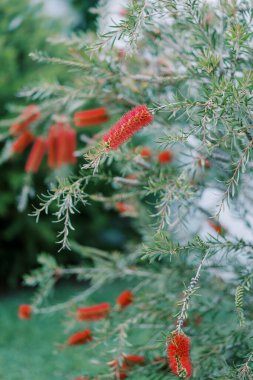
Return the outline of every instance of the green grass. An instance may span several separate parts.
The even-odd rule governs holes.
[[[0,380],[71,380],[80,375],[91,372],[96,373],[98,368],[97,363],[95,366],[89,359],[89,357],[97,357],[96,353],[91,354],[90,348],[84,345],[64,348],[62,346],[68,335],[65,331],[66,325],[66,319],[62,313],[57,313],[53,315],[38,315],[30,320],[19,320],[17,316],[17,309],[20,303],[29,303],[32,296],[32,292],[25,290],[3,297],[0,307]],[[53,300],[61,301],[66,300],[70,295],[74,295],[78,291],[84,290],[84,286],[71,284],[60,286],[56,293],[57,297]],[[89,301],[100,302],[105,294],[107,301],[113,301],[121,288],[112,286],[107,289],[103,289],[103,294],[95,294]]]

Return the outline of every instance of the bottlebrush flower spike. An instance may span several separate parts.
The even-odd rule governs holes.
[[[127,213],[134,213],[135,211],[135,209],[133,205],[123,202],[116,202],[115,207],[118,212],[122,214]]]
[[[49,167],[53,168],[60,167],[65,164],[74,164],[76,161],[76,157],[74,156],[74,152],[76,149],[76,134],[75,130],[71,128],[67,125],[63,123],[58,123],[51,126],[49,131],[48,142],[48,163]]]
[[[58,125],[56,124],[54,125],[52,125],[49,130],[48,141],[48,166],[51,168],[56,168],[58,164],[57,159],[57,150],[58,132]]]
[[[160,164],[166,164],[172,162],[173,158],[173,153],[170,151],[163,151],[158,154],[158,160]]]
[[[107,317],[110,311],[110,304],[108,303],[102,303],[97,305],[86,307],[82,307],[77,309],[76,314],[76,319],[80,321],[92,321],[101,319]]]
[[[18,317],[21,319],[30,319],[32,314],[32,307],[30,305],[26,304],[23,304],[19,306],[18,311]]]
[[[30,131],[27,130],[23,132],[22,133],[13,143],[12,146],[12,151],[16,153],[22,153],[25,149],[27,146],[31,144],[34,138],[34,137]]]
[[[107,109],[103,107],[99,108],[98,108],[90,110],[80,111],[75,113],[74,116],[74,123],[77,127],[81,127],[92,126],[107,122],[109,119],[108,112],[107,114]]]
[[[87,330],[77,332],[69,337],[67,343],[67,345],[72,346],[72,345],[76,345],[85,344],[91,341],[92,339],[92,335],[90,330],[89,329],[85,329]]]
[[[58,126],[57,148],[57,166],[60,167],[64,164],[67,163],[67,157],[68,143],[66,126],[62,123],[59,123]]]
[[[143,147],[140,152],[141,157],[148,159],[149,158],[152,156],[152,150],[148,147]]]
[[[47,144],[46,140],[42,137],[38,137],[35,141],[35,142],[28,157],[28,159],[25,166],[25,171],[29,173],[31,172],[35,174],[38,170],[42,161],[44,154],[46,150]]]
[[[222,232],[222,226],[219,224],[213,222],[209,220],[208,223],[212,229],[218,233],[218,234],[222,234],[223,230]]]
[[[144,363],[146,360],[147,359],[143,356],[139,355],[123,355],[123,356],[125,363],[132,365],[139,364],[144,364]]]
[[[119,295],[116,301],[116,304],[122,309],[126,308],[128,306],[133,302],[134,296],[132,292],[128,290],[125,290]]]
[[[103,138],[103,141],[106,143],[107,149],[112,150],[116,149],[128,140],[137,132],[144,127],[151,123],[153,119],[153,117],[146,105],[138,105],[121,117],[119,121],[107,132]]]
[[[185,335],[185,334],[177,332],[171,333],[171,335],[167,351],[168,361],[171,371],[175,374],[180,377],[186,378],[191,376],[192,370],[190,358],[190,338]]]
[[[32,123],[37,120],[41,117],[41,114],[37,105],[33,104],[32,104],[28,106],[27,106],[22,113],[18,119],[17,122],[13,123],[10,128],[10,133],[13,135],[17,135],[22,132]]]
[[[67,163],[71,164],[75,164],[77,160],[77,159],[74,155],[74,153],[76,149],[77,142],[76,135],[76,131],[73,129],[69,127],[66,131],[67,140],[66,155],[66,159]]]

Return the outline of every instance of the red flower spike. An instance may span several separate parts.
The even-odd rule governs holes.
[[[74,123],[77,127],[81,127],[92,126],[107,122],[109,119],[109,117],[107,113],[107,109],[103,107],[100,108],[76,112],[74,115]]]
[[[76,163],[77,159],[74,155],[74,151],[75,153],[77,143],[76,142],[76,132],[74,129],[70,128],[68,128],[66,132],[67,140],[66,153],[66,157],[67,163],[74,164]]]
[[[30,131],[26,130],[13,142],[12,147],[12,151],[16,153],[22,153],[25,149],[27,146],[31,144],[34,138],[34,137]]]
[[[117,305],[119,305],[121,309],[123,309],[130,305],[133,302],[134,296],[132,292],[128,290],[125,290],[119,295],[116,301]]]
[[[14,136],[16,136],[23,132],[25,130],[26,130],[29,124],[25,121],[21,122],[16,122],[11,125],[10,130],[10,134]]]
[[[128,212],[129,213],[134,212],[135,210],[133,205],[125,203],[126,202],[116,202],[115,207],[118,212],[123,214]]]
[[[25,171],[29,173],[31,172],[35,174],[38,170],[42,161],[45,152],[47,147],[47,143],[45,139],[42,137],[38,137],[35,141],[32,148],[27,160],[25,167]]]
[[[123,355],[123,357],[126,363],[131,365],[138,364],[144,364],[144,363],[146,360],[144,356],[136,355]]]
[[[110,309],[110,304],[108,303],[102,303],[97,305],[86,307],[82,307],[77,309],[76,314],[76,319],[80,321],[92,321],[101,319],[107,317],[109,313]]]
[[[57,149],[58,131],[58,125],[56,124],[54,125],[52,125],[49,130],[48,143],[48,166],[51,168],[56,168],[57,166]]]
[[[65,125],[59,122],[58,127],[57,147],[57,166],[60,167],[64,164],[67,163],[67,154],[68,146],[67,131]]]
[[[15,136],[22,132],[33,122],[37,120],[41,117],[41,113],[39,111],[39,107],[36,105],[31,104],[25,108],[17,122],[13,123],[10,128],[10,133]]]
[[[152,151],[151,149],[147,147],[143,147],[140,152],[140,154],[142,157],[147,159],[151,157],[152,155]]]
[[[26,120],[28,124],[30,124],[35,121],[36,121],[41,117],[41,113],[40,113],[38,105],[32,104],[28,106],[27,106],[24,110],[21,115],[22,118]]]
[[[192,369],[190,359],[190,339],[185,334],[176,332],[172,334],[172,338],[169,343],[167,351],[168,360],[171,371],[179,377],[183,372],[185,375],[185,377],[191,377]]]
[[[222,234],[222,226],[219,224],[213,223],[212,221],[208,221],[208,223],[212,229],[218,233],[218,234]]]
[[[90,330],[89,329],[85,329],[87,330],[77,332],[69,337],[67,343],[67,345],[71,346],[76,345],[85,344],[91,341],[92,339],[92,335]]]
[[[28,304],[23,304],[19,306],[18,311],[18,317],[21,319],[30,319],[32,314],[32,307]]]
[[[160,164],[167,164],[171,162],[172,162],[173,158],[173,153],[170,151],[163,151],[158,154],[158,160]]]
[[[103,140],[106,144],[108,150],[114,150],[116,149],[128,140],[137,132],[144,127],[151,123],[153,119],[153,117],[146,105],[140,105],[135,107],[120,118],[120,120],[110,129],[108,131],[103,138]]]

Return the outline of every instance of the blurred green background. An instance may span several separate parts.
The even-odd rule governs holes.
[[[31,86],[39,81],[57,81],[62,84],[67,79],[69,74],[64,66],[42,65],[31,60],[29,56],[30,52],[39,50],[60,56],[62,47],[51,46],[47,41],[48,37],[91,29],[96,30],[96,16],[87,10],[96,5],[96,0],[52,0],[40,2],[32,0],[1,0],[0,5],[0,58],[1,62],[0,81],[0,121],[9,117],[10,104],[24,104],[25,99],[16,96],[18,91],[26,86]],[[16,155],[1,165],[1,174],[0,221],[1,226],[0,239],[0,290],[17,288],[21,283],[23,274],[36,266],[36,258],[39,253],[46,252],[57,256],[57,260],[61,263],[76,263],[78,259],[73,252],[57,252],[58,247],[55,243],[58,226],[52,222],[51,216],[42,216],[40,223],[36,224],[34,218],[27,215],[32,211],[33,200],[23,212],[17,211],[17,201],[24,183],[24,173],[25,155]],[[120,219],[115,212],[105,213],[100,206],[93,203],[92,207],[87,207],[80,215],[76,215],[74,221],[76,228],[71,237],[79,242],[88,245],[94,245],[94,239],[98,247],[103,244],[103,248],[120,248],[127,239],[128,233],[132,234],[130,226],[126,226],[127,221]],[[37,194],[45,193],[48,169],[43,167],[34,178],[34,184]],[[2,140],[0,150],[5,146]],[[32,101],[27,100],[27,104]]]
[[[1,329],[0,350],[0,380],[20,380],[71,379],[82,374],[85,369],[96,369],[87,356],[85,357],[86,347],[76,347],[71,350],[60,348],[67,336],[62,313],[35,318],[29,321],[18,320],[17,311],[19,304],[31,302],[34,290],[22,288],[22,277],[37,266],[37,257],[42,252],[46,252],[54,256],[59,264],[78,264],[81,258],[74,252],[64,251],[58,252],[58,247],[55,243],[58,227],[52,220],[52,216],[42,215],[40,222],[36,224],[35,219],[28,215],[33,211],[32,204],[38,201],[34,198],[23,212],[18,211],[18,198],[24,185],[24,168],[27,152],[24,154],[16,155],[1,164],[0,229],[0,325]],[[0,151],[5,150],[5,120],[16,114],[11,111],[17,106],[31,103],[31,100],[18,97],[17,93],[24,87],[36,85],[40,82],[52,82],[65,83],[70,74],[65,67],[39,64],[31,60],[28,53],[36,51],[46,51],[50,54],[60,56],[62,47],[51,46],[47,41],[48,37],[86,30],[96,30],[96,16],[88,12],[88,8],[96,6],[97,0],[45,0],[41,2],[34,0],[0,0],[0,59],[1,63],[0,78]],[[81,210],[80,214],[75,215],[73,222],[76,228],[72,233],[71,238],[81,244],[106,249],[118,249],[128,242],[130,236],[137,236],[127,218],[120,218],[115,211],[105,212],[99,203]],[[70,278],[68,282],[60,283],[57,287],[54,302],[66,300],[87,286],[85,282],[77,283]],[[33,178],[35,191],[38,195],[46,192],[50,174],[46,165]],[[118,283],[90,298],[87,302],[102,302],[106,294],[107,301],[115,302],[115,297],[124,285]],[[111,191],[109,185],[107,190],[103,188],[103,193],[109,195]],[[99,184],[96,191],[102,191]],[[76,173],[80,170],[76,167]]]

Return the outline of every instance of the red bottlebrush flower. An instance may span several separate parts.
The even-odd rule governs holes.
[[[147,159],[151,157],[152,156],[152,152],[150,148],[146,147],[143,147],[140,152],[140,154],[143,158],[147,158]]]
[[[21,117],[25,119],[29,124],[37,120],[41,117],[41,114],[38,106],[34,104],[30,104],[32,105],[28,105],[23,112],[22,111]]]
[[[58,128],[57,148],[57,166],[59,167],[66,163],[67,163],[67,150],[68,144],[67,133],[65,125],[61,123],[59,123]]]
[[[75,130],[66,125],[62,123],[58,123],[50,127],[49,131],[48,144],[48,163],[49,167],[54,168],[59,167],[63,165],[68,163],[73,164],[76,162],[76,157],[74,156],[74,152],[76,148],[76,134]]]
[[[92,126],[107,122],[109,119],[108,112],[107,114],[107,109],[103,107],[100,108],[76,112],[74,115],[74,122],[77,127],[81,127]]]
[[[56,124],[54,125],[52,125],[49,130],[48,141],[48,166],[51,168],[56,168],[58,164],[57,161],[57,150],[58,132],[58,125]]]
[[[133,205],[125,203],[126,202],[116,202],[115,206],[118,212],[123,214],[126,213],[131,213],[135,211],[135,209]]]
[[[108,131],[103,138],[104,143],[105,142],[108,149],[116,149],[128,140],[137,132],[144,127],[151,123],[153,119],[153,117],[146,105],[140,105],[135,107],[120,118],[120,120],[110,129]]]
[[[108,303],[102,303],[97,305],[86,307],[81,307],[77,309],[76,316],[77,320],[82,321],[92,321],[101,319],[107,317],[109,313],[110,309],[110,304]]]
[[[25,130],[27,129],[28,125],[29,124],[25,121],[18,121],[14,123],[13,123],[10,128],[10,133],[14,136],[16,136],[21,133]]]
[[[46,150],[47,144],[46,140],[42,137],[38,137],[35,141],[32,148],[27,160],[25,167],[25,171],[28,172],[36,173],[37,172],[39,168],[45,152]]]
[[[213,223],[213,222],[209,220],[208,223],[212,229],[218,233],[218,234],[222,234],[223,230],[222,232],[222,226],[219,224]]]
[[[204,159],[206,158],[200,156],[198,159],[198,163],[199,167],[205,168],[208,169],[211,167],[210,161],[208,159]]]
[[[27,146],[31,144],[34,138],[34,137],[30,131],[26,130],[13,142],[12,147],[12,151],[18,153],[22,153],[25,149]]]
[[[67,163],[74,164],[76,163],[77,159],[74,155],[74,153],[76,149],[77,142],[76,141],[76,132],[74,129],[70,128],[68,128],[66,132],[67,139],[67,143],[66,156]]]
[[[77,332],[69,337],[67,343],[69,346],[76,345],[85,344],[91,341],[92,339],[92,335],[90,330],[89,329],[85,329],[87,330]]]
[[[182,373],[186,377],[190,377],[192,372],[190,357],[190,340],[187,336],[182,333],[177,332],[172,334],[172,336],[168,346],[167,353],[169,365],[172,372],[178,376],[182,377]]]
[[[130,365],[140,364],[144,364],[145,360],[146,360],[144,356],[136,355],[123,355],[123,357],[126,363]]]
[[[37,120],[41,117],[41,114],[37,105],[32,104],[28,106],[27,106],[24,110],[20,116],[18,121],[12,124],[10,128],[10,133],[13,135],[17,135],[22,132],[33,122]]]
[[[125,380],[123,379],[127,378],[127,374],[123,372],[122,371],[119,375],[120,380]]]
[[[163,151],[158,154],[158,160],[160,164],[167,164],[171,162],[172,162],[173,158],[173,153],[170,151]]]
[[[132,292],[128,290],[125,290],[119,295],[116,301],[117,305],[119,305],[121,309],[123,309],[130,305],[133,302],[134,296]]]
[[[32,307],[30,305],[26,304],[23,304],[19,306],[18,311],[18,317],[21,319],[30,319],[32,314]]]

